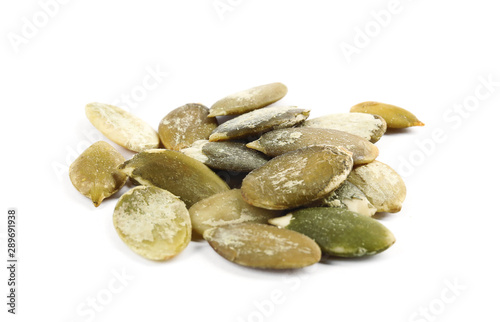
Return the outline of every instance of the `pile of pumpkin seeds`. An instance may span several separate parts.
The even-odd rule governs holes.
[[[113,222],[118,235],[131,250],[148,259],[162,261],[172,258],[186,248],[193,236],[201,236],[220,255],[230,261],[244,266],[273,269],[301,268],[319,262],[322,256],[357,257],[381,253],[395,242],[394,235],[373,216],[378,212],[399,212],[406,195],[406,187],[401,177],[389,166],[376,160],[380,150],[374,145],[389,128],[402,128],[424,125],[412,113],[396,106],[374,102],[365,102],[353,106],[349,113],[333,114],[308,120],[310,110],[293,106],[269,105],[286,96],[287,87],[279,82],[256,87],[224,97],[209,108],[193,103],[174,109],[161,120],[157,132],[144,121],[116,106],[92,102],[86,106],[86,114],[91,123],[111,141],[138,154],[127,160],[111,145],[103,141],[96,142],[81,154],[70,167],[69,175],[72,183],[80,193],[91,199],[95,206],[121,189],[129,178],[135,186],[119,198],[113,214]],[[239,182],[231,187],[217,174],[218,169],[242,174]],[[234,116],[219,125],[220,116]]]

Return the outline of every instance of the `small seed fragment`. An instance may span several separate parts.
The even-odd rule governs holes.
[[[69,167],[69,176],[72,183],[77,190],[85,196],[91,199],[96,208],[101,204],[102,200],[112,195],[121,189],[126,182],[127,176],[119,171],[117,167],[126,160],[117,150],[105,141],[98,141],[85,150]]]
[[[346,180],[342,184],[340,187],[333,191],[326,197],[315,201],[306,207],[333,207],[342,208],[370,217],[376,214],[377,208],[370,203],[365,195],[358,187]]]
[[[388,212],[393,213],[398,212],[402,209],[402,204],[406,196],[406,187],[404,182],[397,172],[387,165],[379,161],[374,161],[368,164],[357,167],[348,176],[347,180],[357,186],[366,196],[369,201],[376,207],[378,212]]]
[[[207,139],[212,132],[218,125],[216,118],[207,117],[209,112],[208,108],[200,104],[190,103],[175,109],[165,116],[160,123],[158,131],[161,141],[166,149],[177,150],[189,147],[197,140]]]
[[[130,190],[120,198],[114,210],[113,219],[114,226],[118,234],[126,245],[139,255],[152,260],[167,260],[178,254],[187,246],[191,239],[191,224],[189,214],[184,203],[171,193],[165,190],[155,187],[138,186]]]
[[[348,257],[357,257],[379,253],[390,247],[395,241],[393,234],[384,226],[375,219],[355,213],[345,209],[337,208],[307,208],[295,211],[283,217],[272,219],[269,222],[283,228],[299,232],[307,236],[316,241],[324,253],[335,256]]]
[[[300,268],[317,263],[321,257],[321,251],[317,244],[310,238],[302,234],[289,230],[281,229],[268,225],[256,223],[240,223],[242,224],[226,225],[206,230],[203,236],[217,253],[229,261],[245,266],[268,269],[291,269]]]
[[[293,151],[274,158],[261,167],[249,173],[243,181],[241,191],[245,201],[257,207],[277,210],[294,208],[324,197],[339,186],[347,177],[353,166],[352,157],[348,151],[336,147],[314,146]]]
[[[301,123],[309,116],[309,110],[299,108],[291,106],[273,106],[249,112],[227,121],[218,126],[212,133],[209,138],[210,141],[219,141],[243,138],[261,134],[273,130],[291,127]]]
[[[302,127],[300,128],[291,128],[275,130],[264,134],[258,140],[248,143],[247,147],[258,150],[272,157],[276,156],[305,147],[317,145],[330,146],[339,146],[343,147],[351,152],[355,165],[363,164],[371,162],[377,157],[379,152],[377,147],[368,141],[356,135],[341,131],[331,129]]]
[[[118,107],[111,105],[99,103],[89,103],[85,108],[87,117],[92,124],[109,139],[119,145],[132,151],[139,152],[149,149],[158,148],[160,142],[159,137],[155,130],[145,122],[137,117]]]
[[[266,223],[270,219],[280,215],[282,211],[269,210],[252,206],[243,200],[240,189],[235,189],[228,191],[219,193],[211,196],[198,202],[189,208],[193,229],[197,232],[202,235],[207,229],[229,224],[234,224],[248,222]]]
[[[285,96],[287,92],[287,87],[280,83],[272,83],[270,84],[262,85],[232,94],[214,103],[210,109],[209,117],[228,115],[233,115],[242,114],[271,104],[279,100]]]
[[[374,114],[378,115],[385,119],[388,128],[405,128],[415,126],[424,126],[424,123],[418,120],[416,116],[410,112],[402,108],[393,105],[370,101],[366,102],[360,103],[351,108],[350,112],[354,112]]]
[[[387,127],[387,123],[381,116],[363,113],[338,113],[307,120],[300,126],[307,127],[332,129],[342,131],[359,136],[373,143],[378,141],[386,131]]]
[[[169,191],[180,198],[189,207],[199,201],[219,192],[230,190],[226,183],[204,164],[180,152],[162,149],[153,149],[136,154],[133,158],[123,163],[119,168],[126,174],[143,185],[151,186],[155,186]]]

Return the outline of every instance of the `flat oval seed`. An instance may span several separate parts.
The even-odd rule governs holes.
[[[279,100],[285,96],[287,92],[287,87],[280,83],[272,83],[270,84],[262,85],[232,94],[216,102],[210,109],[210,117],[226,115],[234,115],[241,114],[266,106]]]
[[[222,226],[206,230],[203,236],[217,253],[229,261],[245,266],[268,269],[291,269],[300,268],[317,263],[321,257],[321,250],[315,242],[305,235],[289,230],[281,229],[268,225],[256,223],[242,223],[240,224]]]
[[[243,138],[258,135],[272,130],[291,127],[301,123],[309,116],[309,110],[286,106],[274,106],[249,112],[227,121],[218,126],[212,133],[209,138],[210,141],[219,141]]]
[[[202,153],[208,158],[204,163],[211,168],[224,170],[235,171],[249,172],[264,165],[269,159],[269,157],[258,151],[246,147],[246,143],[234,142],[210,142],[202,146]]]
[[[203,236],[204,231],[208,229],[224,225],[248,222],[266,223],[270,219],[279,216],[282,211],[277,211],[269,210],[252,206],[243,200],[240,189],[235,189],[216,194],[200,201],[193,205],[189,210],[193,229]]]
[[[327,195],[344,181],[352,168],[353,162],[349,152],[333,147],[316,146],[301,149],[284,154],[271,160],[263,166],[249,173],[243,181],[241,190],[244,200],[257,207],[277,210],[294,208],[311,202]]]
[[[126,160],[116,149],[106,142],[102,141],[98,141],[85,150],[69,167],[69,176],[72,183],[77,190],[85,196],[91,199],[95,207],[99,206],[102,200],[112,195],[121,189],[126,182],[127,176],[119,171],[117,167]]]
[[[202,163],[177,151],[166,150],[162,149],[155,149],[142,152],[137,154],[131,159],[122,164],[120,168],[123,172],[141,184],[149,186],[155,186],[169,191],[180,198],[189,207],[195,203],[212,195],[221,192],[229,190],[228,185],[210,169]]]
[[[341,208],[308,208],[295,211],[286,216],[270,220],[271,223],[284,228],[299,232],[310,237],[317,242],[323,252],[330,255],[345,257],[357,257],[379,253],[390,247],[395,241],[393,234],[384,226],[376,220]]]
[[[113,219],[114,226],[118,234],[125,244],[138,254],[152,260],[167,260],[181,252],[187,246],[191,239],[191,224],[189,214],[184,203],[171,193],[160,188],[140,186],[130,190],[120,198],[114,210]]]
[[[346,180],[342,184],[341,186],[332,192],[326,197],[315,201],[306,207],[333,207],[342,208],[370,217],[376,214],[377,208],[371,204],[363,192],[353,184]]]
[[[336,146],[341,146],[353,153],[353,159],[355,165],[368,163],[372,161],[377,157],[379,152],[377,147],[368,141],[356,135],[341,131],[331,129],[315,128],[288,128],[273,131],[266,133],[258,140],[248,143],[247,147],[258,150],[270,156],[276,156],[305,147],[317,145]]]
[[[216,118],[207,117],[209,112],[208,108],[200,104],[187,104],[175,109],[166,115],[159,124],[159,128],[158,130],[161,141],[166,149],[177,150],[189,147],[197,140],[207,139],[212,132],[218,125]]]
[[[86,105],[86,113],[87,117],[92,124],[109,139],[119,145],[135,152],[140,152],[149,149],[158,148],[160,143],[159,137],[155,130],[145,122],[137,117],[118,107],[112,105],[97,103],[91,103]]]
[[[360,103],[351,108],[350,112],[354,112],[375,114],[380,116],[384,118],[387,123],[387,128],[405,128],[415,126],[424,126],[424,123],[418,120],[416,116],[410,112],[402,108],[393,105],[370,101],[366,102]]]
[[[306,127],[333,129],[353,134],[361,137],[374,143],[378,141],[386,131],[387,127],[387,123],[381,116],[363,113],[338,113],[307,120],[300,126]]]
[[[406,196],[406,187],[402,178],[389,166],[379,161],[374,161],[368,164],[357,167],[352,171],[347,180],[357,186],[366,196],[369,201],[376,207],[378,212],[389,212],[393,213],[398,212],[401,210],[403,202]]]

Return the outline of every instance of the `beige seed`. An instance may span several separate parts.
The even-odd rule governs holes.
[[[355,165],[368,163],[374,160],[379,154],[378,148],[367,140],[355,135],[346,132],[329,129],[300,127],[302,128],[291,128],[276,130],[266,133],[258,140],[248,143],[247,147],[255,149],[273,157],[305,147],[317,145],[343,147],[351,152]]]
[[[243,200],[240,189],[234,189],[229,191],[219,193],[202,200],[193,205],[189,210],[191,218],[193,229],[200,234],[203,234],[205,230],[223,225],[247,222],[267,223],[268,220],[280,215],[282,211],[277,211],[269,210],[252,206]]]
[[[242,114],[266,106],[279,100],[285,96],[287,92],[287,87],[280,83],[272,83],[270,84],[262,85],[232,94],[216,102],[210,109],[209,117],[228,115],[233,115]]]
[[[109,139],[119,145],[132,151],[139,152],[149,149],[158,148],[160,143],[159,137],[155,130],[145,122],[137,117],[118,107],[111,105],[99,103],[91,103],[86,105],[85,109],[87,117],[92,124]]]
[[[300,268],[311,265],[318,262],[321,257],[321,251],[319,247],[313,240],[306,236],[291,230],[281,229],[268,225],[256,223],[240,223],[242,224],[226,225],[206,230],[203,236],[217,253],[229,261],[245,266],[268,269],[291,269]]]
[[[127,176],[119,171],[117,168],[125,159],[116,149],[106,142],[102,141],[98,141],[85,150],[69,167],[69,176],[72,183],[81,194],[91,199],[95,207],[99,206],[104,199],[112,195],[121,189],[126,182]]]
[[[120,198],[114,210],[113,221],[117,233],[126,245],[139,255],[152,260],[167,260],[177,255],[187,246],[191,239],[191,224],[189,214],[184,203],[171,193],[161,188],[140,186],[130,190]]]
[[[410,112],[402,108],[393,105],[376,102],[369,101],[367,102],[359,103],[351,108],[350,112],[354,112],[374,114],[378,115],[385,119],[388,128],[405,128],[415,126],[424,126],[424,123],[418,120],[416,116]]]
[[[388,212],[393,213],[398,212],[402,209],[402,204],[406,196],[406,187],[401,177],[389,166],[379,161],[373,161],[373,162],[355,168],[348,177],[347,180],[357,186],[366,196],[369,201],[376,207],[378,212]]]
[[[352,158],[349,152],[340,148],[320,146],[314,146],[293,151],[274,158],[261,167],[249,173],[243,181],[241,189],[243,198],[252,205],[263,208],[277,210],[294,208],[324,197],[339,186],[347,177],[353,166]]]
[[[195,141],[200,140],[207,139],[212,132],[218,125],[216,118],[207,117],[209,112],[208,108],[200,104],[196,104],[187,104],[175,109],[166,115],[159,124],[159,128],[158,130],[161,141],[165,148],[173,150],[180,150],[191,146]]]

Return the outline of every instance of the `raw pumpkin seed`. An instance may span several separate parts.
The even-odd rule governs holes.
[[[281,229],[268,225],[256,223],[243,223],[239,224],[222,226],[206,230],[203,236],[217,253],[229,261],[245,266],[268,269],[291,269],[300,268],[311,265],[318,262],[321,257],[321,251],[317,244],[310,238],[302,234],[289,230]]]
[[[158,132],[162,143],[165,148],[173,150],[178,150],[189,147],[197,140],[207,139],[212,132],[218,125],[216,118],[207,117],[209,112],[208,108],[200,104],[193,104],[187,104],[175,109],[166,115],[159,124]]]
[[[368,141],[356,135],[341,131],[331,129],[315,128],[308,128],[302,127],[300,128],[291,128],[275,130],[264,134],[258,140],[248,143],[247,147],[258,150],[272,157],[301,148],[316,145],[340,146],[352,152],[355,165],[363,164],[371,162],[377,157],[379,152],[377,147]]]
[[[378,141],[386,131],[387,127],[387,123],[381,116],[363,113],[338,113],[307,120],[300,126],[306,127],[334,129],[357,135],[373,143]]]
[[[120,198],[114,210],[113,221],[117,233],[126,245],[139,255],[152,260],[166,260],[173,257],[182,251],[187,246],[191,239],[191,224],[189,214],[184,203],[171,193],[165,190],[155,187],[138,186],[130,190]]]
[[[335,207],[342,208],[370,217],[376,214],[377,208],[370,203],[363,192],[353,184],[346,180],[342,184],[342,185],[331,193],[326,197],[318,200],[306,206],[309,207]]]
[[[384,226],[375,219],[365,216],[340,208],[328,208],[320,207],[318,208],[308,208],[295,211],[283,217],[272,219],[269,222],[283,228],[289,229],[306,235],[317,242],[323,252],[330,255],[345,257],[357,257],[367,255],[371,255],[382,252],[391,246],[395,241],[393,234]]]
[[[116,149],[106,142],[102,141],[98,141],[85,150],[69,167],[69,176],[72,183],[77,190],[85,196],[91,199],[95,207],[99,206],[102,200],[112,195],[122,188],[126,182],[127,176],[119,171],[117,167],[126,160]]]
[[[277,210],[294,208],[324,197],[339,186],[347,177],[353,166],[352,156],[348,151],[335,147],[315,146],[301,149],[284,154],[271,160],[261,167],[249,173],[243,181],[241,190],[244,200],[257,207]]]
[[[287,92],[287,87],[280,83],[272,83],[270,84],[262,85],[232,94],[214,103],[210,109],[209,117],[228,115],[234,115],[241,114],[266,106],[279,100],[285,96]]]
[[[406,196],[406,187],[401,177],[389,166],[379,161],[373,161],[371,163],[357,167],[351,172],[347,179],[350,182],[357,186],[366,196],[369,201],[376,207],[378,212],[389,212],[393,213],[398,212],[401,210],[403,202]]]
[[[309,116],[309,110],[286,106],[273,106],[249,112],[227,121],[218,126],[212,133],[209,138],[210,141],[219,141],[243,138],[251,136],[259,135],[271,130],[291,127],[301,123]]]
[[[180,198],[189,207],[195,203],[212,195],[221,192],[229,190],[228,185],[210,169],[202,163],[177,151],[166,150],[162,149],[153,149],[136,154],[133,158],[123,163],[119,168],[126,174],[143,185],[151,186],[155,186],[169,191]]]
[[[380,116],[385,119],[388,128],[405,128],[415,126],[424,126],[424,123],[418,120],[416,116],[410,112],[402,108],[393,105],[370,101],[366,102],[360,103],[351,108],[350,112],[354,112],[375,114]]]
[[[243,200],[240,189],[234,189],[229,191],[219,193],[202,200],[193,205],[189,210],[193,229],[197,232],[202,235],[205,230],[223,225],[247,222],[267,223],[269,219],[279,216],[282,211],[269,210],[252,206]]]
[[[111,105],[99,103],[89,103],[85,108],[87,117],[92,124],[109,139],[119,145],[132,151],[139,152],[149,149],[158,148],[160,143],[159,137],[155,130],[145,122],[137,117],[118,107]]]

